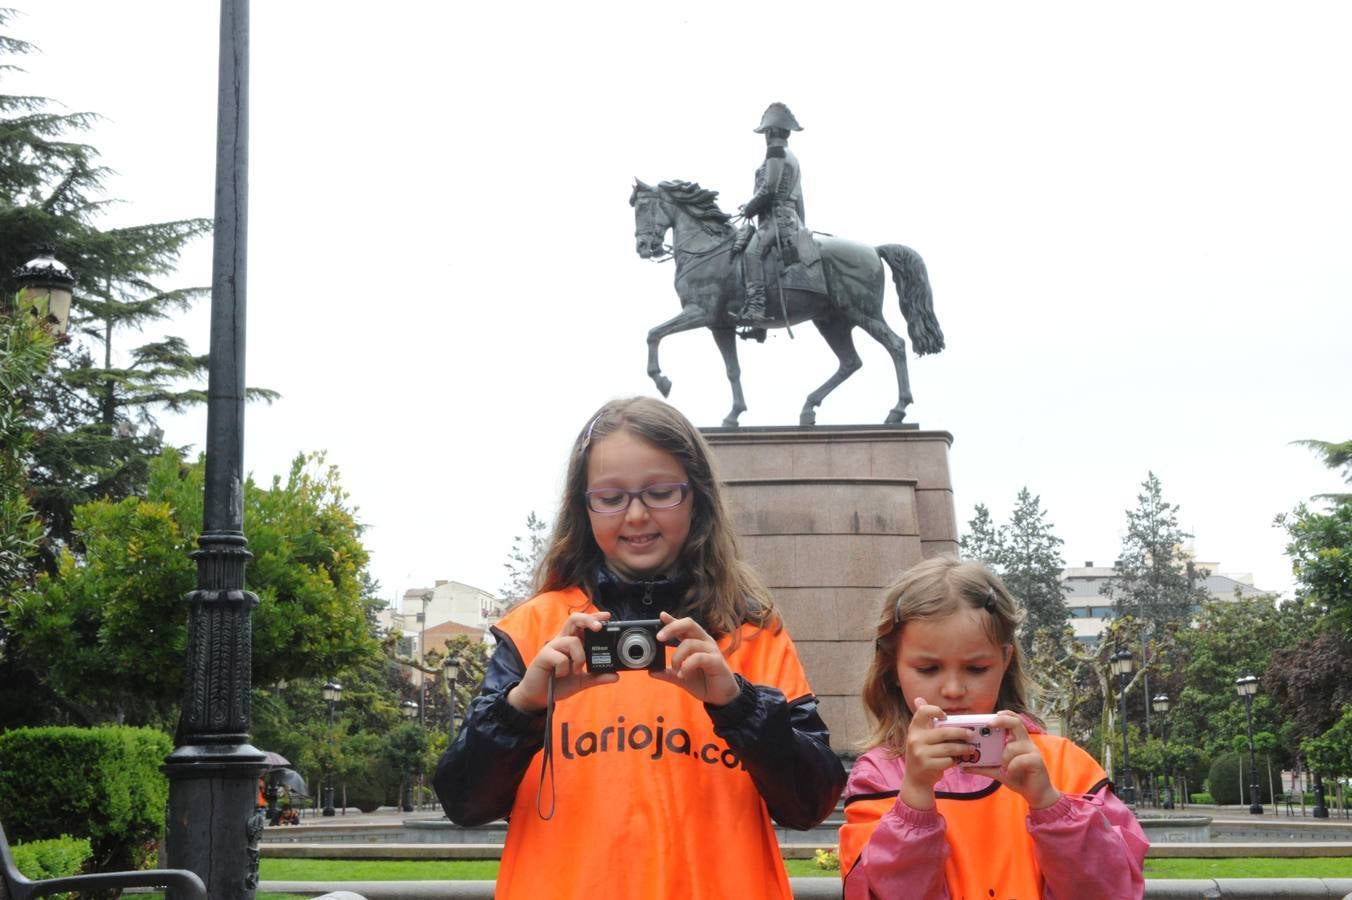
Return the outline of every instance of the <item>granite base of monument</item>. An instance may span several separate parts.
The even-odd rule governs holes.
[[[860,699],[861,683],[873,649],[874,631],[882,591],[897,574],[930,555],[956,554],[958,538],[948,460],[951,434],[904,426],[756,427],[702,429],[716,456],[733,520],[744,553],[770,587],[792,635],[838,752],[856,751],[870,730]]]

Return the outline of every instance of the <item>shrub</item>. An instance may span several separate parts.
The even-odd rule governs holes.
[[[1252,780],[1247,754],[1225,753],[1213,760],[1207,779],[1207,791],[1219,805],[1240,805],[1250,803],[1249,786]],[[1266,776],[1267,757],[1258,754],[1256,758],[1259,775],[1258,780],[1260,802],[1271,803],[1272,799]],[[1241,766],[1242,772],[1243,788],[1241,793]]]
[[[88,728],[62,727],[20,728],[0,734],[0,810],[22,811],[7,824],[15,841],[31,841],[72,833],[89,838],[95,870],[135,869],[146,844],[162,837],[168,793],[167,780],[159,768],[173,747],[169,736],[150,728],[108,727]]]
[[[84,865],[92,855],[91,843],[86,839],[63,835],[58,838],[34,841],[13,845],[11,849],[16,866],[25,877],[36,881],[70,876],[80,874]],[[73,895],[66,893],[49,895],[62,900]]]
[[[1210,793],[1203,792],[1191,793],[1189,797],[1189,802],[1196,804],[1203,804],[1210,805],[1216,802]]]
[[[833,849],[819,849],[814,850],[814,864],[819,868],[826,870],[840,870],[840,859],[837,851]]]

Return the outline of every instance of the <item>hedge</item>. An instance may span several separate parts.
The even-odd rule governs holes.
[[[92,855],[91,843],[86,839],[63,835],[57,838],[12,845],[11,850],[16,866],[25,877],[37,881],[78,875]],[[58,900],[71,897],[68,892],[49,895]]]
[[[1207,791],[1219,805],[1241,805],[1251,803],[1249,793],[1252,780],[1247,752],[1243,755],[1231,752],[1220,755],[1212,762],[1207,781]],[[1272,803],[1272,798],[1267,776],[1268,756],[1256,754],[1260,803]],[[1239,790],[1241,765],[1243,774],[1243,791]]]
[[[72,834],[89,838],[95,871],[137,868],[146,846],[162,837],[169,786],[160,768],[173,746],[169,736],[154,729],[107,726],[91,728],[61,727],[19,728],[0,734],[0,810],[5,810],[5,830],[16,843]]]

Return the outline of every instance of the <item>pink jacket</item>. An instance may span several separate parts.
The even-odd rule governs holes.
[[[897,799],[905,762],[884,748],[873,748],[855,763],[845,791],[846,824],[841,830],[841,860],[846,900],[901,897],[948,900],[954,880],[967,897],[1016,897],[1020,884],[1041,884],[1041,900],[1124,900],[1144,897],[1143,863],[1149,844],[1133,813],[1114,796],[1098,763],[1070,741],[1050,735],[1025,718],[1030,734],[1042,753],[1052,781],[1064,796],[1045,810],[1030,810],[1021,796],[991,779],[954,768],[947,771],[936,786],[936,810],[916,811]]]

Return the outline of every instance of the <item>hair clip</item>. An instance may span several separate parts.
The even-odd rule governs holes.
[[[578,451],[579,455],[585,452],[588,448],[592,438],[592,434],[596,424],[604,415],[606,411],[603,408],[602,412],[598,413],[589,424],[581,441]]]
[[[988,587],[983,605],[985,610],[989,613],[994,614],[997,610],[997,605],[998,601],[996,593],[993,588]]]

